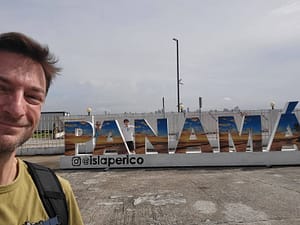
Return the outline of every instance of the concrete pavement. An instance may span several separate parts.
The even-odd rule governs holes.
[[[106,171],[96,169],[92,170],[59,170],[59,156],[25,156],[26,160],[40,163],[55,169],[58,174],[70,181],[76,196],[86,225],[194,225],[198,224],[213,225],[300,225],[300,166],[275,167],[271,168],[261,167],[240,167],[182,168],[160,169],[114,169]]]

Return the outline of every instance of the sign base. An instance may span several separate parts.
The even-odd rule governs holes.
[[[142,154],[120,155],[96,155],[82,154],[74,156],[62,156],[60,159],[60,169],[89,169],[122,168],[135,168],[168,167],[183,167],[232,166],[255,166],[300,165],[300,151],[296,150],[294,151],[266,152],[243,152],[215,153],[199,153],[177,154]]]

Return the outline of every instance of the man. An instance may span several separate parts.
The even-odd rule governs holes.
[[[125,140],[129,150],[132,152],[133,152],[135,148],[134,145],[134,126],[130,124],[128,119],[124,119],[124,125],[122,129],[122,132],[124,136]]]
[[[0,35],[0,203],[1,224],[17,225],[28,224],[32,224],[42,221],[47,221],[49,218],[38,194],[36,186],[28,172],[25,162],[16,157],[16,148],[21,145],[31,137],[38,124],[40,117],[42,104],[44,104],[47,93],[52,81],[60,70],[56,65],[57,61],[47,48],[28,37],[20,33],[5,33]],[[83,223],[72,189],[68,181],[60,177],[58,177],[65,195],[68,207],[68,217],[69,225],[82,225]]]
[[[101,122],[100,121],[96,121],[95,126],[95,135],[96,139],[100,134],[101,128]]]

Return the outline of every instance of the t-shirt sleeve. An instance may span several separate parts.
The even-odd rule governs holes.
[[[66,197],[67,205],[68,203],[69,217],[69,225],[84,225],[81,215],[76,199],[70,184],[67,180],[63,178],[58,176],[59,179]]]

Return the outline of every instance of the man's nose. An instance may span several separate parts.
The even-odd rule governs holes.
[[[7,99],[7,103],[4,107],[4,110],[10,114],[12,118],[19,118],[25,115],[25,105],[26,103],[24,98],[24,94],[22,91],[18,91],[18,92],[11,93],[11,94]]]

